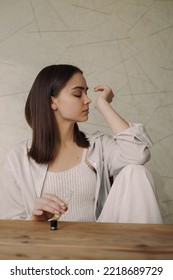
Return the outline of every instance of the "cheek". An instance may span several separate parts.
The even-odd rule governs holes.
[[[68,116],[77,115],[80,110],[81,106],[78,101],[77,103],[76,100],[72,100],[67,102],[68,101],[62,100],[59,104],[59,110],[58,110],[62,116],[66,117]]]

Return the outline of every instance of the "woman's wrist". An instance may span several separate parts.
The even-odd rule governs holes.
[[[96,101],[95,106],[95,107],[100,113],[104,112],[105,108],[111,107],[110,103],[102,96],[99,96]]]

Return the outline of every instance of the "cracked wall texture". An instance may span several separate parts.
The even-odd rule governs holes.
[[[26,98],[31,85],[38,72],[44,67],[51,64],[68,63],[77,65],[83,70],[90,89],[89,94],[94,101],[93,87],[98,84],[107,84],[112,87],[116,96],[113,102],[117,110],[130,122],[140,122],[144,124],[150,135],[153,142],[151,150],[152,158],[147,165],[152,172],[155,180],[160,207],[166,223],[173,223],[173,149],[172,145],[173,139],[173,14],[173,0],[41,0],[0,0],[0,129],[0,160],[1,178],[4,159],[7,151],[17,143],[30,136],[30,131],[25,121],[23,111]],[[94,109],[92,104],[88,122],[80,125],[83,130],[90,132],[101,130],[109,133],[110,131],[103,119]]]

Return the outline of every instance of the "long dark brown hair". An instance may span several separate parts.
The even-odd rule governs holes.
[[[75,73],[83,73],[78,67],[71,65],[62,64],[58,65],[51,65],[44,68],[40,71],[35,80],[32,86],[27,99],[25,106],[25,116],[28,123],[32,130],[32,142],[30,150],[28,152],[28,156],[34,159],[37,163],[41,163],[43,164],[48,163],[53,160],[56,154],[58,146],[60,142],[60,136],[58,126],[52,109],[51,108],[51,97],[54,96],[58,96],[58,95]],[[77,123],[75,123],[74,128],[74,141],[78,146],[87,148],[89,146],[89,142],[84,133],[79,130]]]

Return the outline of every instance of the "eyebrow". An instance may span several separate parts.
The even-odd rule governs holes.
[[[89,88],[87,86],[87,88],[80,86],[76,86],[72,88],[72,90],[79,89],[84,90],[88,90]]]

